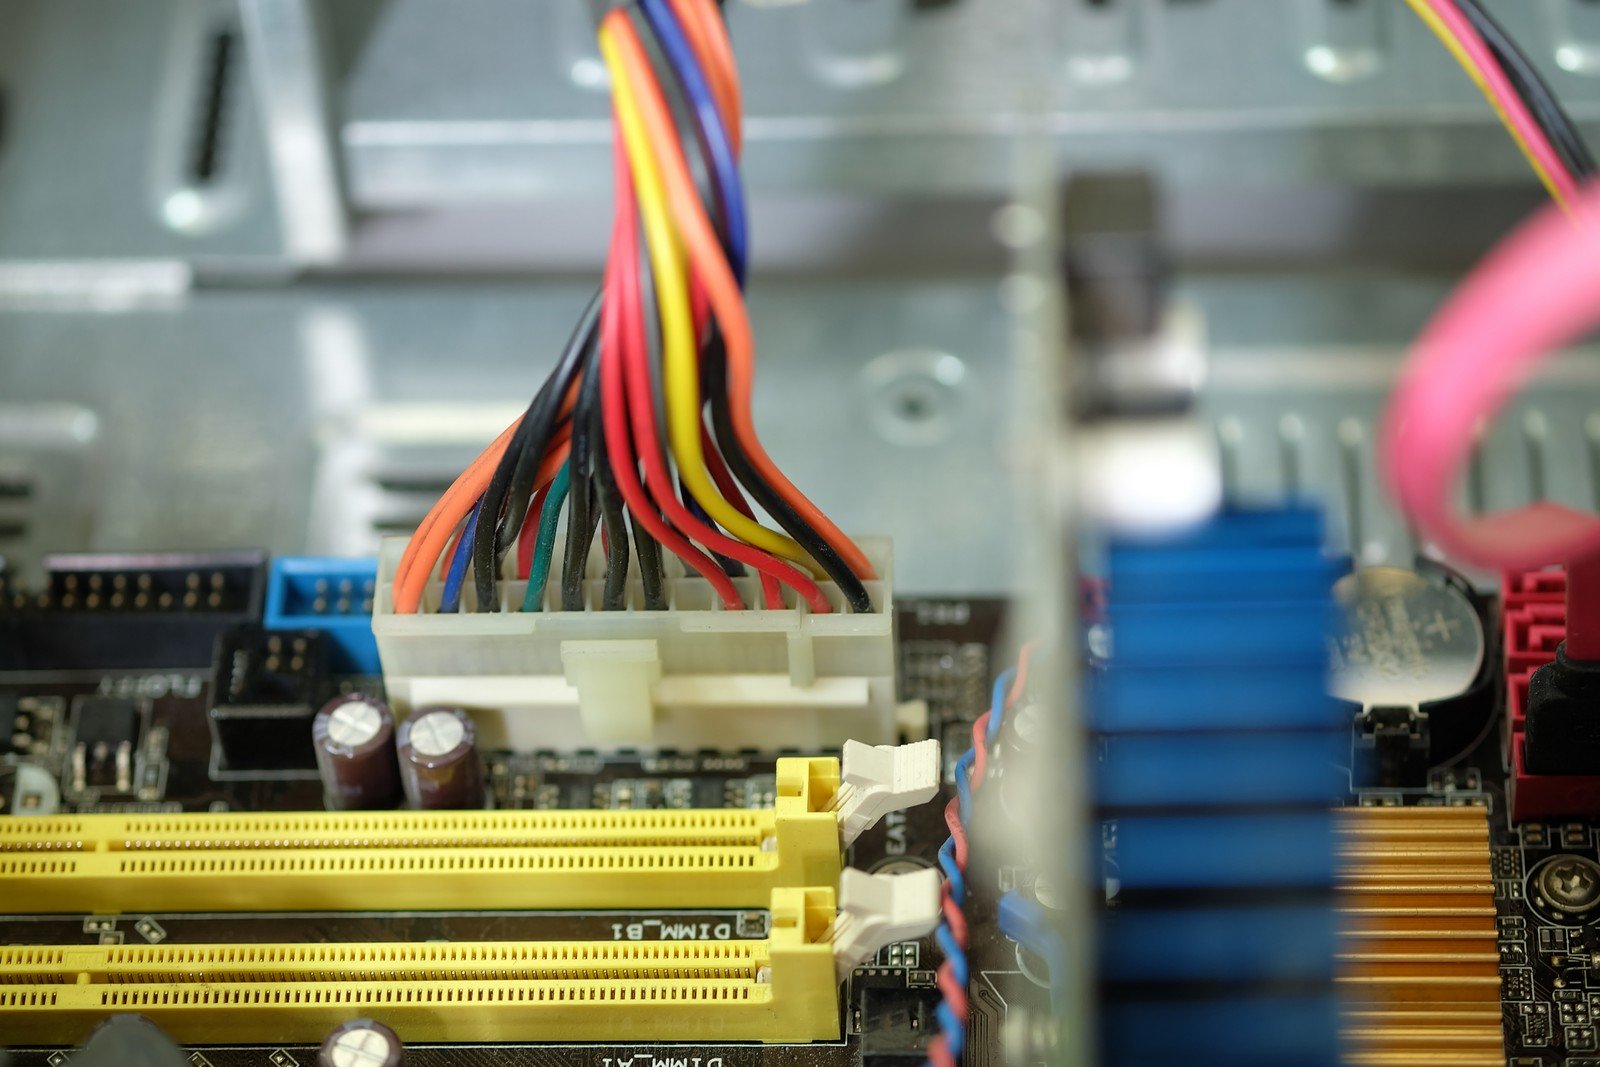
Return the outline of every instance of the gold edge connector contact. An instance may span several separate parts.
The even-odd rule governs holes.
[[[424,944],[57,946],[0,949],[0,1031],[13,1041],[50,1045],[77,1042],[107,1016],[128,1011],[144,1015],[180,1043],[315,1042],[337,1025],[357,1015],[379,1019],[409,1041],[558,1041],[581,1040],[804,1042],[837,1039],[840,1027],[834,947],[830,934],[838,915],[832,887],[775,889],[770,896],[771,934],[762,941],[526,942]]]

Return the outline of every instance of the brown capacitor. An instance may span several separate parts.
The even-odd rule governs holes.
[[[392,1029],[371,1019],[355,1019],[342,1024],[330,1033],[318,1051],[318,1067],[402,1067],[405,1057],[403,1045]]]
[[[458,707],[418,708],[399,727],[397,744],[402,785],[410,805],[422,809],[460,809],[481,808],[484,803],[482,772],[475,744],[475,729],[469,716]]]
[[[315,754],[328,806],[337,810],[393,807],[398,801],[400,791],[395,750],[395,732],[392,713],[386,704],[376,698],[360,694],[349,694],[330,701],[314,716],[313,735]]]

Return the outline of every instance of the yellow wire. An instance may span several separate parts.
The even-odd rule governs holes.
[[[633,86],[609,26],[603,26],[599,36],[600,48],[611,77],[613,97],[631,167],[651,263],[663,338],[663,380],[670,444],[682,481],[709,516],[730,533],[748,543],[787,558],[814,572],[815,564],[797,542],[746,517],[723,498],[710,478],[701,444],[701,395],[683,246],[671,222],[664,183],[646,133]]]
[[[1501,122],[1553,200],[1570,216],[1571,207],[1558,185],[1539,160],[1507,113],[1468,52],[1450,28],[1424,0],[1405,0],[1415,13],[1432,31],[1472,79],[1494,109]]]

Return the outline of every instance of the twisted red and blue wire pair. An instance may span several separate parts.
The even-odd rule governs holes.
[[[938,852],[938,862],[945,875],[941,905],[942,919],[933,936],[944,958],[935,975],[942,998],[934,1013],[940,1032],[927,1047],[927,1063],[933,1067],[956,1067],[961,1058],[966,1038],[968,1011],[968,930],[964,909],[967,897],[966,876],[969,854],[966,828],[971,824],[973,796],[985,781],[989,750],[998,736],[1005,713],[1025,692],[1030,646],[1024,646],[1017,667],[1002,672],[993,685],[990,709],[972,724],[972,746],[955,762],[954,775],[957,794],[946,806],[945,819],[951,835]]]

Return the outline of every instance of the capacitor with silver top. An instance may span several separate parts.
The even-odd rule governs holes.
[[[408,802],[419,809],[461,809],[482,807],[484,802],[483,776],[475,743],[475,729],[469,716],[459,708],[434,707],[417,710],[400,725],[398,736],[398,749],[401,780]]]
[[[318,1067],[402,1067],[405,1060],[404,1048],[395,1032],[383,1024],[370,1019],[355,1019],[340,1025],[324,1041],[318,1052]]]
[[[393,717],[387,705],[373,697],[361,694],[350,694],[333,699],[319,711],[313,722],[314,749],[328,807],[337,810],[381,808],[395,805],[400,794]]]

